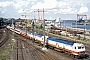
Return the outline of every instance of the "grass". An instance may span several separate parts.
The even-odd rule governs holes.
[[[10,46],[8,45],[5,49],[0,51],[0,60],[10,60]]]

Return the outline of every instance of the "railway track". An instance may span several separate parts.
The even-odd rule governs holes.
[[[22,44],[21,40],[18,38],[16,38],[13,44],[13,41],[12,44],[12,50],[11,59],[14,60],[25,60],[24,57],[23,51]],[[17,37],[17,35],[14,36]]]
[[[69,53],[66,52],[65,53],[61,53],[61,51],[53,50],[52,49],[49,49],[49,52],[51,51],[54,51],[52,53],[49,53],[45,51],[40,50],[40,48],[38,48],[32,45],[33,45],[28,43],[27,46],[29,49],[27,49],[27,53],[30,53],[31,56],[33,56],[31,58],[33,58],[34,60],[60,60],[61,59],[62,60],[63,59],[63,60],[72,60],[73,58],[74,60],[89,60],[84,58],[78,59],[77,58],[74,58],[74,56],[73,55],[71,56],[69,55]],[[22,40],[23,42],[26,43],[26,41],[25,40]],[[55,55],[53,54],[52,53],[55,53]],[[57,58],[56,56],[58,56]],[[55,56],[55,55],[57,55]],[[33,60],[31,59],[31,60]],[[29,49],[30,49],[30,50]],[[53,57],[53,58],[52,57]],[[59,58],[60,57],[60,58]]]
[[[60,60],[47,52],[45,51],[44,51],[40,48],[38,48],[34,46],[33,45],[28,43],[23,40],[23,42],[27,43],[27,47],[29,48],[28,52],[31,54],[33,59],[36,60]]]
[[[18,52],[21,51],[21,53],[17,53],[20,54],[18,55],[19,58],[19,55],[24,57],[22,60],[24,59],[24,60],[61,60],[57,58],[56,57],[54,58],[54,56],[52,56],[53,55],[41,50],[41,49],[34,46],[32,44],[29,43],[31,41],[27,42],[26,40],[22,40],[25,39],[26,39],[20,36],[19,34],[18,37],[17,37],[18,39],[15,40],[21,40],[21,43],[18,44],[18,49],[22,49],[22,50],[18,50]],[[82,59],[77,59],[72,57],[73,57],[68,55],[68,53],[62,54],[57,52],[54,52],[57,53],[57,55],[61,55],[62,56],[62,58],[66,58],[67,60],[70,60],[71,59],[72,60],[72,59],[75,59],[75,60],[82,60]],[[87,53],[89,53],[90,48],[88,44],[86,48],[88,48],[88,52]],[[23,48],[24,43],[26,45],[27,48]],[[21,44],[21,48],[19,48],[19,44]],[[88,60],[88,59],[83,59],[83,60]],[[23,55],[21,55],[22,53]],[[19,37],[19,38],[18,37]],[[21,59],[20,60],[21,60]]]
[[[6,29],[0,29],[0,43],[4,38],[2,37],[6,36],[5,32],[4,34],[5,30]]]
[[[23,51],[22,47],[21,40],[17,40],[17,60],[26,60],[24,58]]]
[[[5,44],[9,39],[9,33],[10,32],[6,31],[6,35],[4,36],[2,35],[3,38],[1,42],[0,41],[0,46],[1,48],[4,44],[5,46]]]
[[[14,55],[13,60],[60,60],[47,52],[48,52],[44,51],[41,48],[36,47],[25,40],[23,40],[23,37],[19,35],[15,35],[15,37],[17,37],[16,39],[16,42],[13,44],[15,46],[13,47],[13,55]],[[23,46],[26,45],[26,46]],[[22,48],[25,47],[25,48]],[[18,36],[18,37],[17,36]],[[24,38],[25,39],[25,38]]]
[[[3,32],[1,28],[0,30],[0,40],[2,38],[3,34]]]

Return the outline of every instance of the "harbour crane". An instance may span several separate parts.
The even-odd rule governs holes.
[[[85,14],[77,14],[77,20],[80,20],[78,19],[81,15],[83,17],[84,15],[84,20],[87,20],[87,15]]]
[[[84,32],[83,30],[84,34],[84,41],[86,39],[85,34],[86,30],[85,32],[86,27],[85,29],[86,23],[84,23],[87,22],[87,15],[85,14],[77,14],[77,19],[78,21],[78,16],[84,16],[84,18],[85,22],[82,24],[84,24]]]
[[[34,12],[38,12],[38,23],[40,23],[40,12],[42,12],[43,13],[42,18],[43,21],[44,16],[44,12],[58,12],[56,11],[48,10],[44,10],[44,8],[42,9],[38,9],[36,10],[35,8]]]

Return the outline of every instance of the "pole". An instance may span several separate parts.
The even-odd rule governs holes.
[[[44,36],[44,40],[43,49],[45,49],[45,25],[44,14],[44,7],[43,9],[43,18],[44,26],[44,30],[43,34]]]
[[[77,28],[77,24],[78,16],[77,14],[77,19],[75,23],[76,25],[76,35],[78,31]],[[76,39],[75,40],[76,42]]]
[[[12,35],[12,40],[14,40],[14,29],[13,18],[12,20],[12,26],[13,30]]]
[[[36,31],[36,20],[34,15],[35,25],[35,33]]]
[[[34,39],[34,22],[33,20],[32,26],[33,30],[32,28],[33,32],[33,39],[32,44],[34,45],[35,40]]]
[[[59,27],[61,28],[61,19],[59,17],[59,23],[60,23]]]
[[[40,29],[39,27],[39,23],[40,19],[39,8],[38,10],[38,34]]]
[[[54,28],[55,26],[56,18],[54,22]]]
[[[13,18],[12,20],[12,29],[13,27],[12,36],[11,45],[11,49],[13,55],[13,45],[14,35],[14,31],[15,27],[14,29]],[[13,59],[13,58],[12,57],[12,59]]]
[[[24,10],[22,11],[25,11],[25,15],[23,15],[25,19],[26,25],[26,36],[27,34],[27,22],[26,15],[26,11]],[[26,41],[27,43],[27,39],[26,37]],[[24,43],[25,47],[27,46],[25,45]]]
[[[26,26],[26,37],[27,35],[27,23],[26,14],[25,14]],[[26,38],[26,43],[27,41],[27,36]],[[27,49],[27,44],[26,47]]]
[[[26,22],[26,36],[27,34],[27,20],[25,16]]]
[[[86,24],[84,22],[84,41],[86,39],[85,36],[85,26]]]

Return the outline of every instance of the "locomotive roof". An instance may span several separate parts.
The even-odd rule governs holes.
[[[61,43],[68,45],[73,46],[73,45],[75,42],[65,40],[54,38],[49,37],[48,40],[50,40]]]
[[[35,36],[42,37],[42,35],[34,33]]]

